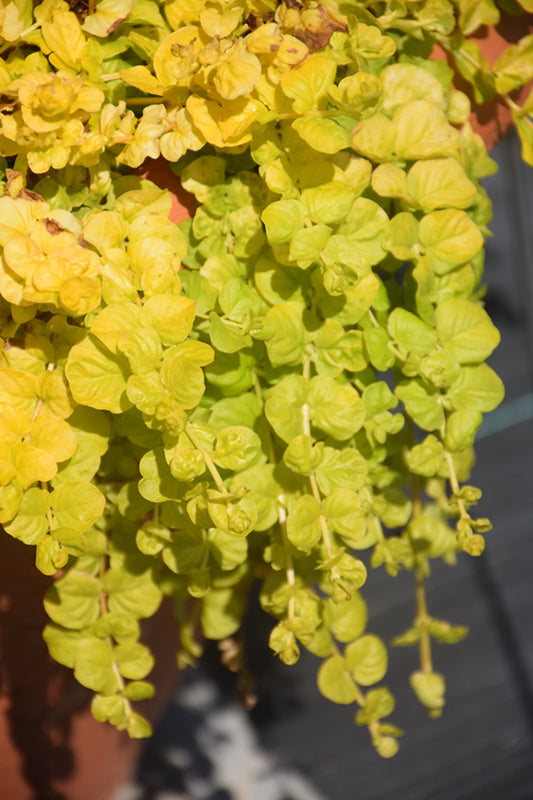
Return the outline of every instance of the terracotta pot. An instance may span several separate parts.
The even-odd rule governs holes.
[[[33,550],[0,530],[0,773],[1,797],[7,800],[107,800],[132,771],[141,745],[110,726],[95,722],[89,708],[91,693],[76,683],[71,671],[53,662],[42,639],[41,632],[47,620],[42,603],[43,593],[51,580],[36,571]],[[146,624],[143,638],[156,655],[156,667],[151,676],[157,688],[157,696],[140,710],[154,720],[164,709],[178,678],[172,642],[177,642],[177,626],[168,606],[163,606],[155,617]]]
[[[509,46],[516,43],[524,36],[533,30],[533,14],[526,14],[516,17],[502,12],[500,22],[496,27],[486,26],[479,29],[471,39],[477,43],[481,50],[482,56],[487,59],[491,67],[495,64],[498,59]],[[472,102],[472,113],[470,119],[474,131],[482,136],[489,150],[508,133],[514,124],[510,110],[504,101],[498,98],[482,106]],[[454,82],[457,88],[463,90],[468,96],[472,97],[471,87],[460,75],[456,73]],[[531,82],[520,90],[512,97],[520,106],[524,101],[532,86]],[[434,50],[433,57],[443,58],[444,54],[441,48],[437,46]],[[454,64],[450,61],[450,67]]]

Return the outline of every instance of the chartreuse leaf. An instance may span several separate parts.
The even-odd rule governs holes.
[[[50,506],[50,494],[45,490],[34,487],[24,493],[18,512],[12,521],[4,525],[5,530],[13,537],[22,541],[27,544],[37,544],[41,538],[45,535],[49,528],[48,513]]]
[[[309,413],[312,424],[334,438],[342,441],[348,439],[362,427],[365,417],[364,403],[355,389],[348,385],[341,385],[332,378],[327,376],[316,376],[309,381],[309,390],[308,399]]]
[[[351,672],[357,683],[364,686],[370,685],[379,682],[386,674],[388,662],[387,649],[380,638],[371,634],[366,634],[347,646],[345,653],[346,666]]]
[[[113,695],[119,688],[118,678],[114,669],[114,660],[113,647],[109,641],[95,639],[84,644],[78,649],[74,664],[74,674],[77,680],[84,686],[104,695]]]
[[[433,268],[438,275],[444,275],[459,265],[465,263],[475,256],[482,246],[483,238],[478,228],[464,211],[452,209],[431,212],[422,218],[419,229],[420,242],[426,253],[430,258]]]
[[[299,498],[290,511],[287,520],[287,535],[292,544],[299,549],[309,553],[315,545],[320,541],[321,535],[321,529],[320,522],[321,510],[320,505],[315,498],[310,495],[304,495]]]
[[[458,298],[448,298],[439,303],[435,312],[437,331],[440,342],[444,345],[447,352],[457,361],[462,364],[473,364],[481,362],[487,359],[500,342],[500,334],[491,321],[485,310],[471,301]]]
[[[425,430],[430,431],[440,429],[444,421],[444,414],[442,406],[440,402],[440,395],[435,389],[428,387],[418,380],[403,382],[396,388],[395,393],[403,403],[408,414],[418,426]]]
[[[477,189],[467,176],[462,166],[454,158],[434,159],[416,162],[410,170],[407,179],[407,191],[420,205],[424,211],[432,211],[436,209],[452,207],[462,209],[468,208],[472,203],[477,193]]]
[[[325,447],[319,464],[315,469],[316,478],[321,491],[327,496],[334,488],[349,488],[356,490],[362,487],[366,481],[368,473],[367,462],[357,449],[348,447],[338,450],[331,447]]]
[[[45,628],[43,632],[43,638],[46,643],[51,656],[56,661],[63,665],[72,669],[74,665],[78,650],[84,645],[98,641],[90,628],[78,630],[68,629],[54,623],[49,623]]]
[[[317,676],[318,687],[321,693],[325,697],[333,702],[340,704],[350,704],[356,701],[358,694],[357,687],[355,686],[344,658],[339,655],[335,655],[323,662],[319,669]]]
[[[100,606],[99,599],[101,588],[101,582],[93,576],[79,572],[69,572],[48,588],[44,598],[44,605],[48,615],[56,624],[68,629],[79,630],[83,629],[95,622],[100,614]]]
[[[348,186],[339,182],[332,182],[316,187],[304,189],[301,196],[301,202],[314,224],[329,225],[340,222],[347,216],[355,201],[355,192]]]
[[[303,307],[299,302],[290,301],[274,305],[264,317],[262,330],[256,336],[265,341],[269,358],[273,366],[292,365],[301,363],[305,341],[305,330],[303,322]]]
[[[307,269],[312,265],[318,263],[322,251],[326,245],[332,230],[329,226],[322,224],[317,224],[297,230],[290,240],[290,247],[289,251],[290,257],[302,269]]]
[[[274,431],[287,443],[302,433],[302,409],[307,400],[308,394],[308,381],[300,375],[290,375],[285,377],[271,389],[265,403],[265,414]]]
[[[408,353],[412,352],[422,355],[426,355],[433,349],[437,342],[437,333],[433,328],[414,314],[402,308],[395,308],[389,316],[387,324],[387,328],[390,335],[399,345],[404,352]]]
[[[343,603],[337,604],[330,599],[325,603],[325,620],[327,625],[336,639],[342,642],[352,642],[360,637],[364,632],[367,622],[367,605],[359,592],[353,591],[350,598]]]
[[[138,574],[131,574],[118,567],[113,567],[105,573],[102,583],[102,588],[108,595],[109,611],[122,613],[142,619],[152,616],[160,605],[162,596],[160,588],[154,581],[153,574],[149,571]]]
[[[253,529],[257,518],[257,510],[254,499],[249,494],[245,494],[241,497],[233,498],[212,490],[207,505],[209,515],[214,525],[226,533],[241,537],[247,536]]]
[[[268,241],[273,244],[280,244],[286,242],[290,242],[294,235],[303,227],[306,214],[306,208],[300,201],[291,199],[287,200],[280,200],[270,204],[262,213],[261,218],[265,225]]]
[[[141,324],[156,331],[165,346],[179,343],[185,340],[191,330],[194,320],[196,309],[196,302],[186,297],[180,297],[170,294],[151,296],[142,307],[139,314]]]
[[[161,369],[161,379],[164,385],[171,393],[176,402],[185,409],[194,408],[200,401],[204,393],[205,387],[204,375],[202,369],[188,359],[177,353],[172,355],[172,351],[168,351],[171,355],[164,360]]]
[[[439,470],[444,459],[444,448],[442,443],[435,436],[430,434],[421,443],[414,446],[406,456],[406,462],[411,472],[428,477],[435,475]]]
[[[105,498],[98,488],[92,484],[82,481],[77,482],[65,482],[56,487],[50,497],[50,504],[53,514],[53,523],[52,528],[71,528],[82,533],[90,528],[102,515],[105,504]]]
[[[131,405],[126,395],[126,382],[129,372],[129,365],[127,359],[122,356],[116,356],[104,345],[94,337],[89,336],[85,339],[71,348],[65,370],[71,392],[76,402],[97,409],[104,409],[116,414],[126,410]]]
[[[293,129],[298,133],[302,140],[319,152],[331,155],[351,146],[351,137],[348,131],[332,119],[316,117],[303,117],[295,120],[292,124]]]
[[[203,633],[209,639],[222,639],[232,635],[239,629],[244,611],[244,598],[232,588],[213,589],[202,599],[201,622]]]
[[[457,411],[466,410],[470,411],[487,412],[494,410],[501,402],[504,396],[504,387],[502,381],[494,371],[484,363],[474,366],[464,367],[456,381],[451,386],[447,395],[453,407]]]
[[[120,674],[127,679],[137,681],[141,680],[150,673],[154,665],[154,659],[148,647],[138,642],[133,642],[129,641],[118,645],[114,648],[114,660],[118,667]]]
[[[327,104],[328,95],[327,90],[334,83],[337,66],[335,62],[326,55],[318,54],[311,54],[296,68],[283,73],[280,83],[281,89],[292,101],[292,106],[295,112],[302,114],[316,108],[324,108]]]
[[[209,333],[211,342],[216,351],[220,351],[226,353],[234,353],[252,344],[252,338],[247,334],[244,335],[240,332],[239,327],[229,324],[220,318],[213,310],[209,315],[210,329]]]
[[[215,447],[211,456],[217,466],[237,472],[252,466],[257,462],[261,455],[261,442],[257,434],[249,428],[239,425],[234,425],[222,429],[217,435]]]
[[[441,716],[443,707],[445,703],[445,682],[444,678],[440,673],[432,672],[415,671],[410,677],[410,684],[418,699],[427,709],[430,717],[437,718]]]
[[[482,422],[482,415],[479,411],[464,409],[452,413],[446,420],[446,428],[444,441],[446,446],[449,451],[454,452],[466,449],[473,445],[475,436]]]
[[[371,690],[365,694],[365,705],[358,713],[356,717],[356,724],[361,725],[366,725],[373,720],[378,720],[390,715],[394,711],[395,705],[394,697],[386,687],[379,687],[381,688]]]
[[[359,494],[347,487],[337,487],[330,492],[322,503],[322,510],[330,528],[349,542],[356,542],[363,538],[366,528],[365,507]]]

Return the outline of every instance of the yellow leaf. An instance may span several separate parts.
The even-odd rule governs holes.
[[[72,456],[76,449],[77,440],[72,428],[63,419],[41,412],[34,421],[31,428],[31,445],[45,451],[51,455],[56,462],[61,462],[66,460]]]

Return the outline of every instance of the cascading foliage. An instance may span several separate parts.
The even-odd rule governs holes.
[[[43,600],[51,621],[43,632],[52,656],[94,692],[93,714],[138,738],[150,734],[149,724],[131,705],[152,695],[152,655],[142,641],[139,621],[156,613],[164,595],[173,598],[180,641],[179,666],[194,661],[208,637],[239,653],[239,632],[251,585],[260,581],[260,603],[274,618],[269,647],[288,665],[297,661],[301,646],[322,658],[317,685],[327,699],[356,707],[356,723],[367,727],[379,754],[393,757],[401,731],[386,720],[394,710],[394,695],[383,685],[388,661],[386,644],[368,626],[364,595],[368,569],[412,570],[416,584],[417,618],[392,644],[419,646],[420,662],[410,685],[433,718],[441,715],[446,680],[433,666],[430,641],[458,642],[467,630],[430,615],[423,586],[434,558],[453,564],[460,551],[479,556],[491,523],[471,511],[482,492],[468,483],[476,430],[503,397],[502,382],[485,362],[500,339],[482,304],[483,243],[492,212],[480,180],[496,168],[469,124],[470,99],[453,88],[453,69],[443,60],[429,60],[437,42],[481,102],[499,93],[513,110],[526,160],[533,161],[532,99],[520,108],[509,94],[533,77],[533,36],[525,36],[490,68],[468,36],[482,24],[496,24],[500,13],[493,1],[393,0],[386,2],[267,0],[104,0],[96,2],[1,0],[1,82],[0,313],[0,520],[7,534],[35,547],[37,569],[55,578]],[[193,219],[177,226],[169,220],[171,194],[131,172],[149,157],[166,159],[198,204]]]

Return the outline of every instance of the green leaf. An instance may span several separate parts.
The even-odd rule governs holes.
[[[430,716],[434,718],[439,717],[442,713],[442,709],[445,703],[445,682],[444,678],[440,673],[416,671],[411,674],[410,679],[410,684],[418,699],[428,710]]]
[[[396,131],[395,126],[389,118],[381,114],[375,114],[375,115],[357,125],[354,129],[352,139],[352,147],[364,156],[375,162],[381,162],[390,160],[395,148],[395,139]]]
[[[347,487],[339,487],[332,490],[322,503],[322,510],[330,527],[337,533],[349,542],[356,542],[362,539],[366,530],[365,509],[359,494]]]
[[[49,587],[44,598],[44,606],[49,617],[56,623],[65,628],[79,630],[87,627],[97,620],[100,614],[99,596],[101,589],[101,582],[92,576],[79,572],[69,572]]]
[[[446,159],[434,159],[416,162],[410,170],[407,179],[407,187],[410,194],[420,205],[424,211],[431,211],[450,207],[465,209],[471,205],[477,193],[477,188],[469,179],[460,163],[451,157]]]
[[[301,202],[314,223],[325,226],[341,222],[347,216],[355,201],[355,193],[351,187],[339,182],[330,182],[317,187],[304,189],[301,195]]]
[[[318,263],[322,249],[324,249],[331,234],[331,228],[326,225],[321,224],[303,228],[297,231],[291,239],[289,251],[290,257],[302,269],[307,269],[312,265]]]
[[[227,353],[233,353],[252,345],[252,339],[250,335],[241,333],[238,326],[231,325],[224,321],[214,311],[209,314],[209,321],[210,325],[209,334],[211,342],[215,350]]]
[[[373,720],[378,720],[390,715],[394,711],[395,705],[394,697],[386,687],[381,687],[367,692],[365,696],[365,705],[358,713],[356,717],[356,724],[361,725],[367,725]]]
[[[416,217],[410,212],[400,212],[391,219],[382,239],[381,244],[383,248],[391,253],[397,259],[401,261],[407,261],[417,259],[419,235],[419,223]]]
[[[517,44],[507,47],[503,53],[494,65],[493,69],[496,74],[496,92],[503,94],[508,93],[528,83],[533,76],[533,34],[529,34],[521,38]]]
[[[447,449],[452,453],[466,449],[472,446],[474,443],[475,436],[482,422],[482,415],[479,411],[475,411],[464,409],[452,413],[446,420],[446,428],[444,440]]]
[[[331,119],[314,117],[303,117],[295,120],[291,126],[307,144],[318,152],[332,155],[342,150],[351,146],[351,138],[348,131]]]
[[[178,535],[173,536],[169,530],[170,537],[163,551],[163,560],[167,567],[177,574],[186,574],[191,573],[200,567],[204,558],[206,551],[206,545],[205,536],[202,530],[195,528],[184,530],[180,530]]]
[[[46,625],[43,634],[43,638],[46,643],[51,656],[56,661],[71,669],[74,668],[75,659],[78,651],[84,644],[98,641],[90,629],[74,630],[67,629],[53,623]]]
[[[390,335],[400,346],[405,353],[413,352],[422,355],[426,355],[433,349],[437,342],[437,335],[436,330],[414,314],[403,308],[396,307],[389,316],[387,324],[387,329]]]
[[[109,351],[115,355],[119,355],[118,342],[123,335],[140,328],[139,308],[133,303],[115,303],[103,309],[95,318],[91,327],[91,334],[99,340]]]
[[[261,456],[261,441],[256,433],[251,429],[241,425],[233,425],[219,431],[211,457],[217,466],[237,472],[252,466],[256,463]]]
[[[290,442],[283,455],[283,460],[286,466],[294,472],[303,475],[310,475],[316,468],[322,459],[323,451],[323,446],[320,442],[315,446],[311,437],[307,435],[302,434],[297,436]]]
[[[47,532],[49,527],[47,516],[50,505],[50,494],[45,490],[34,487],[27,490],[24,494],[18,512],[12,521],[4,526],[7,533],[28,545],[36,545]]]
[[[145,374],[150,372],[155,369],[158,365],[162,355],[161,339],[155,331],[150,328],[142,328],[124,334],[117,340],[117,348],[128,360],[131,371],[135,374]]]
[[[126,727],[127,723],[126,705],[124,699],[119,695],[112,694],[108,696],[102,695],[94,695],[91,705],[91,711],[96,720],[101,723],[108,722],[122,730]]]
[[[500,333],[492,323],[489,316],[482,307],[468,300],[457,298],[448,298],[439,303],[435,311],[437,331],[440,341],[455,360],[462,364],[474,364],[487,359],[500,342]]]
[[[425,100],[417,100],[400,106],[393,116],[393,122],[396,128],[395,141],[396,153],[402,158],[409,160],[416,160],[455,154],[458,150],[459,144],[459,132],[451,126],[444,112],[438,108],[432,103]]]
[[[122,676],[127,679],[136,681],[141,680],[149,674],[153,668],[154,664],[154,659],[149,649],[144,645],[137,642],[129,642],[116,645],[114,651],[114,659]]]
[[[484,412],[492,411],[502,402],[505,391],[502,381],[492,369],[485,364],[474,366],[468,366],[463,368],[458,378],[449,389],[447,396],[455,410],[464,410]]]
[[[127,685],[122,691],[123,696],[128,699],[134,701],[138,701],[150,699],[155,695],[155,687],[150,683],[143,681],[133,681]]]
[[[234,491],[243,486],[247,488],[256,505],[257,513],[257,520],[254,527],[255,531],[266,531],[278,521],[278,500],[280,485],[274,475],[274,466],[270,464],[262,464],[239,473],[231,480],[231,490]]]
[[[388,663],[388,656],[386,647],[380,638],[371,634],[365,634],[356,641],[348,645],[345,651],[345,659],[347,667],[353,675],[357,683],[366,686],[379,682],[386,674]]]
[[[92,484],[82,481],[76,482],[65,482],[56,487],[50,497],[50,503],[53,513],[53,529],[71,528],[82,533],[88,530],[102,515],[105,505],[105,498],[98,488]]]
[[[95,338],[90,335],[85,339],[71,348],[65,370],[71,392],[77,402],[83,405],[96,409],[108,410],[115,414],[125,411],[131,404],[126,395],[126,381],[129,374],[129,363],[123,356],[116,356]]]
[[[363,425],[366,414],[364,404],[356,390],[347,384],[343,385],[336,382],[334,378],[326,376],[316,376],[309,381],[309,389],[308,402],[310,419],[312,424],[325,432],[330,436],[341,441],[351,438]]]
[[[363,331],[363,341],[370,361],[375,368],[379,371],[386,371],[395,364],[395,356],[389,348],[390,339],[387,333],[383,328],[373,327],[367,328]]]
[[[457,266],[465,263],[475,256],[483,244],[483,236],[475,224],[464,211],[453,209],[433,211],[422,218],[419,229],[420,235],[420,242],[426,253],[430,257],[433,268],[438,275],[443,275],[449,272]]]
[[[454,644],[460,642],[467,636],[469,631],[468,627],[461,625],[452,625],[448,622],[432,618],[428,626],[428,631],[433,638],[442,643],[447,644]]]
[[[166,388],[171,392],[174,399],[182,408],[191,409],[198,405],[203,396],[205,389],[204,375],[202,369],[178,353],[165,359],[161,368],[161,379]]]
[[[273,306],[264,317],[262,330],[256,337],[265,340],[269,358],[272,366],[293,365],[301,363],[305,341],[305,330],[303,322],[304,307],[298,302],[290,301]]]
[[[74,674],[79,683],[96,692],[106,695],[113,695],[119,688],[118,678],[113,668],[114,662],[113,648],[110,642],[96,639],[81,646],[77,652],[74,664]]]
[[[208,537],[210,550],[223,571],[228,571],[234,569],[247,560],[248,548],[247,540],[236,537],[217,529],[213,529],[209,531]]]
[[[358,591],[351,591],[351,597],[344,602],[338,604],[329,598],[326,602],[324,614],[326,623],[337,640],[343,642],[352,642],[360,637],[364,633],[367,622],[367,608],[364,600]]]
[[[203,632],[206,638],[220,640],[233,635],[240,627],[245,606],[243,596],[232,587],[228,588],[212,589],[202,600],[201,613],[200,617]]]
[[[308,55],[301,65],[282,74],[280,84],[283,93],[292,100],[292,107],[297,114],[301,115],[315,108],[324,108],[327,104],[327,89],[334,83],[337,66],[334,60],[325,55],[317,53]]]
[[[367,463],[362,455],[354,448],[345,447],[341,450],[337,450],[331,447],[325,447],[321,461],[315,471],[317,482],[322,493],[328,495],[336,488],[347,488],[356,490],[362,487],[367,481],[368,470]]]
[[[306,208],[300,201],[290,199],[276,201],[267,206],[261,214],[261,218],[265,226],[268,240],[273,244],[280,244],[286,242],[290,242],[294,235],[303,227],[306,214]]]
[[[136,712],[131,712],[127,718],[127,725],[126,729],[129,737],[134,739],[147,738],[152,735],[152,729],[150,724],[146,719]]]
[[[441,442],[435,436],[430,434],[419,444],[414,446],[406,455],[406,463],[411,472],[426,477],[431,477],[437,474],[441,466],[444,459],[444,448]]]
[[[290,375],[285,377],[271,389],[265,403],[265,413],[269,423],[277,434],[287,443],[302,433],[302,409],[307,400],[308,392],[308,381],[300,375]]]
[[[239,498],[232,499],[221,493],[212,491],[212,496],[208,502],[208,511],[214,525],[226,533],[234,536],[245,537],[253,530],[257,519],[257,510],[254,499],[248,493]]]
[[[39,540],[36,548],[35,561],[37,569],[44,574],[51,576],[64,567],[68,561],[68,552],[54,539],[50,535],[46,535]]]
[[[392,528],[400,527],[406,524],[410,517],[412,508],[412,504],[408,497],[399,489],[392,487],[385,487],[380,494],[375,496],[373,503],[373,510],[387,527]]]
[[[17,513],[23,500],[24,495],[21,487],[12,485],[0,486],[0,524],[4,524],[13,519]]]
[[[154,581],[152,574],[148,571],[138,574],[128,572],[118,567],[113,567],[105,573],[102,585],[103,589],[108,595],[108,604],[110,612],[118,612],[141,619],[152,616],[158,608],[161,602],[162,596],[160,588]]]
[[[287,535],[292,544],[299,549],[305,552],[309,552],[317,545],[321,538],[321,529],[320,522],[321,510],[320,505],[312,495],[302,495],[292,507],[287,518]]]
[[[350,704],[356,701],[358,693],[345,662],[342,656],[336,655],[329,658],[321,664],[317,676],[317,682],[319,690],[323,696],[333,702],[340,704]]]
[[[444,421],[444,415],[442,406],[439,401],[440,393],[431,387],[427,387],[421,382],[417,380],[403,382],[396,388],[395,392],[397,396],[403,403],[407,413],[420,428],[430,431],[440,429]]]

